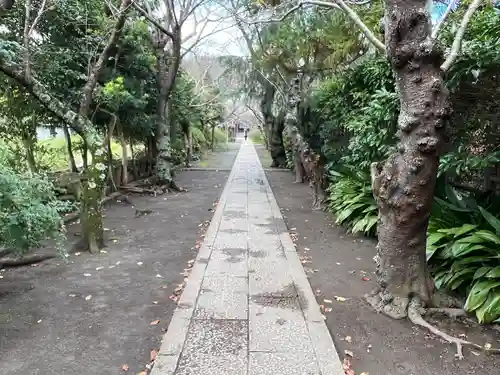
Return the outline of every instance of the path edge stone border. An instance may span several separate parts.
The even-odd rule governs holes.
[[[231,181],[236,171],[234,167],[241,151],[241,145],[234,160],[232,168],[219,199],[217,206],[209,226],[206,232],[185,286],[170,322],[167,330],[162,339],[162,343],[150,375],[174,375],[182,352],[201,287],[207,264],[206,262],[200,262],[201,259],[206,259],[210,258],[212,252],[212,248],[216,238],[226,203]]]
[[[263,179],[267,184],[267,195],[277,227],[280,240],[284,250],[292,279],[295,285],[300,291],[299,303],[304,313],[306,323],[311,339],[318,363],[321,375],[345,375],[340,357],[335,347],[333,340],[326,324],[324,316],[320,313],[320,309],[302,265],[280,209],[277,202],[266,174],[263,172]],[[262,165],[257,154],[257,158],[263,171]]]

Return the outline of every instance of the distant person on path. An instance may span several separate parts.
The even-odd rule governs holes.
[[[244,137],[245,141],[247,141],[248,133],[248,129],[245,129],[244,132]]]

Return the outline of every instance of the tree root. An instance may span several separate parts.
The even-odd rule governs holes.
[[[4,260],[0,259],[0,268],[13,268],[40,263],[46,260],[56,258],[56,255],[50,255],[47,254],[43,255],[36,255],[29,257],[17,259],[6,259]]]
[[[456,357],[461,360],[464,359],[463,352],[463,346],[470,346],[482,351],[495,353],[496,354],[500,354],[500,349],[493,348],[484,346],[465,340],[451,336],[432,325],[423,319],[418,303],[412,300],[408,307],[408,318],[412,323],[425,328],[435,335],[456,346]],[[447,315],[456,317],[456,311],[450,311],[458,309],[436,309],[430,312],[439,312],[447,314]]]
[[[377,290],[367,295],[366,294],[365,299],[376,311],[395,319],[401,319],[407,317],[414,324],[427,329],[435,335],[456,346],[456,357],[461,360],[464,359],[463,350],[463,346],[470,346],[479,350],[496,354],[500,354],[500,349],[492,348],[488,346],[484,346],[465,340],[451,336],[429,323],[423,317],[423,315],[430,314],[443,314],[453,319],[467,316],[466,312],[462,309],[452,308],[423,308],[418,297],[410,298],[393,297],[390,293],[381,290]]]

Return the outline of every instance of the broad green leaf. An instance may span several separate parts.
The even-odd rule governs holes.
[[[497,245],[500,245],[500,237],[493,233],[493,232],[485,230],[482,230],[475,232],[475,235],[480,237],[487,241],[491,242]]]
[[[486,281],[482,281],[476,282],[469,293],[467,300],[464,307],[466,311],[473,311],[480,307],[485,301],[487,297],[490,290],[499,286],[500,286],[500,281],[492,281],[488,280]]]
[[[474,280],[478,279],[482,277],[492,269],[492,267],[485,267],[478,268],[473,277]]]
[[[490,278],[500,278],[500,266],[498,266],[494,268],[485,275],[485,277]]]
[[[485,219],[495,230],[496,234],[500,236],[500,220],[495,217],[486,210],[480,206],[479,205],[479,209],[481,213]]]

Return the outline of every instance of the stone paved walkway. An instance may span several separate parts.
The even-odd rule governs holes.
[[[339,358],[288,232],[253,145],[244,143],[239,152],[224,191],[177,308],[163,341],[152,375],[344,375]]]

